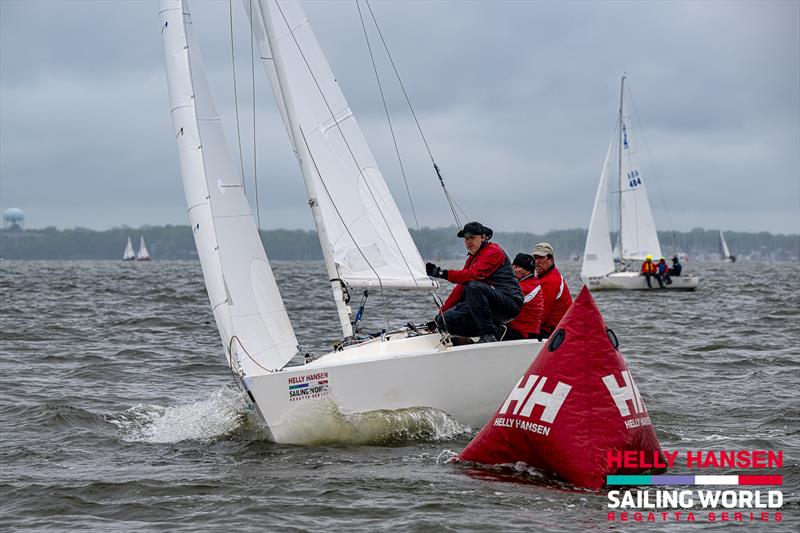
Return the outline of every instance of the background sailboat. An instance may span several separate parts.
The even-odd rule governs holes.
[[[625,77],[622,76],[618,122],[603,165],[592,212],[581,269],[581,279],[591,290],[610,289],[623,289],[644,290],[648,288],[645,278],[638,273],[641,263],[649,254],[657,262],[662,256],[662,251],[646,190],[644,178],[639,166],[632,138],[630,121],[624,114],[624,99]],[[672,278],[672,283],[664,287],[668,289],[694,290],[700,281],[697,276],[683,274]],[[610,237],[609,200],[613,197],[617,199],[617,241],[613,249]],[[615,181],[611,179],[613,165],[617,171]],[[616,158],[616,165],[611,161]]]
[[[736,257],[731,254],[726,241],[722,230],[720,228],[719,236],[720,260],[734,262],[736,261]]]
[[[151,259],[150,255],[145,243],[143,236],[141,236],[140,241],[139,248],[136,255],[136,261],[150,261]]]
[[[134,252],[132,244],[130,237],[128,237],[126,247],[123,253],[123,261],[131,261],[135,259],[136,255]]]
[[[353,318],[348,303],[350,290],[372,288],[433,290],[436,286],[425,274],[421,258],[367,144],[302,9],[296,1],[255,1],[245,4],[274,95],[300,165],[322,249],[344,339],[335,350],[299,367],[286,365],[300,350],[259,236],[236,166],[231,158],[205,76],[186,0],[161,0],[162,31],[172,115],[189,215],[208,293],[227,358],[234,375],[276,441],[298,443],[330,439],[342,416],[376,410],[427,407],[443,410],[464,424],[475,426],[485,423],[539,348],[540,341],[531,340],[453,347],[447,336],[406,327],[368,339],[354,337]]]

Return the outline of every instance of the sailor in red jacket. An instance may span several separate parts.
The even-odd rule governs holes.
[[[436,323],[439,329],[447,331],[454,335],[470,337],[480,336],[479,342],[493,342],[497,340],[497,325],[511,320],[518,315],[523,302],[523,298],[519,283],[512,269],[510,260],[500,246],[490,241],[494,231],[478,222],[468,222],[457,235],[464,240],[465,246],[469,255],[462,270],[444,270],[432,263],[426,263],[426,270],[429,276],[441,278],[457,284],[442,307],[442,313],[436,317]]]
[[[533,250],[536,266],[536,272],[540,282],[544,300],[544,309],[541,332],[543,337],[549,337],[572,303],[571,295],[565,280],[555,266],[554,261],[554,251],[551,244],[544,242],[535,245]]]
[[[507,324],[507,331],[502,340],[512,340],[532,338],[540,338],[541,322],[544,309],[544,301],[539,281],[535,274],[535,261],[532,255],[520,253],[515,258],[511,265],[519,281],[523,296],[523,305],[519,314],[514,320]]]

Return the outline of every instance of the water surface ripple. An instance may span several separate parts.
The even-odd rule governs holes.
[[[303,447],[271,444],[232,384],[204,288],[199,265],[192,262],[4,262],[0,263],[0,526],[4,530],[303,530],[327,528],[369,531],[384,527],[399,531],[446,530],[582,530],[607,527],[605,496],[572,490],[535,476],[518,476],[511,482],[446,463],[446,459],[463,447],[478,428],[464,428],[440,413],[414,411],[371,414],[349,420],[341,429],[343,443]],[[703,279],[696,293],[600,293],[595,296],[607,322],[616,331],[665,449],[780,449],[784,450],[784,528],[800,529],[800,407],[800,270],[796,263],[691,264]],[[337,320],[321,262],[281,262],[273,266],[300,343],[307,349],[324,352],[337,338]],[[430,317],[431,296],[403,294],[369,297],[367,329],[376,330]],[[578,264],[565,262],[561,267],[576,294]],[[670,524],[664,527],[692,530],[722,527],[718,524]]]

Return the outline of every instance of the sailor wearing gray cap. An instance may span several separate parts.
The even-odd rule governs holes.
[[[541,330],[543,336],[548,337],[555,329],[558,323],[569,308],[572,302],[571,294],[565,280],[555,266],[554,259],[554,248],[550,243],[542,242],[534,245],[532,254],[535,260],[536,272],[544,299],[544,311],[542,319]]]
[[[467,337],[480,336],[479,342],[493,342],[497,340],[497,325],[510,321],[518,314],[523,302],[523,298],[519,283],[512,269],[510,260],[500,246],[490,241],[494,231],[479,222],[469,222],[457,233],[458,237],[463,238],[468,254],[463,270],[451,270],[443,269],[432,263],[426,263],[426,270],[429,276],[441,278],[456,284],[435,320],[439,329],[448,331],[452,334]]]

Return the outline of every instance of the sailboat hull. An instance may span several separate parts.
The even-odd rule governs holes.
[[[636,272],[617,272],[602,276],[582,277],[582,281],[591,291],[604,290],[650,290],[647,285],[645,277]],[[668,285],[666,283],[663,290],[695,290],[699,283],[699,276],[683,275],[671,277],[672,283]],[[655,279],[651,279],[652,290],[660,290],[658,283]]]
[[[339,440],[347,431],[347,418],[352,415],[382,410],[395,410],[417,407],[430,408],[445,412],[462,425],[478,427],[486,423],[539,351],[544,342],[528,340],[443,347],[439,334],[374,342],[348,350],[328,354],[309,364],[245,378],[243,382],[255,407],[268,428],[272,439],[279,443],[302,444]]]

